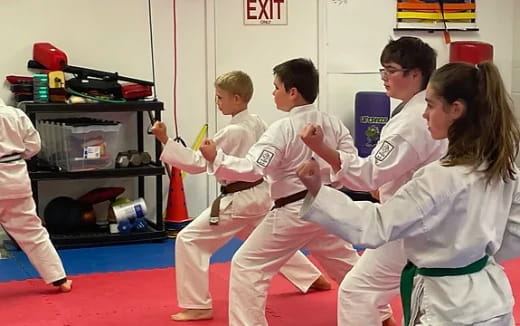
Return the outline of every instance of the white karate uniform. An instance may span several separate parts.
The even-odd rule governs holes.
[[[267,325],[265,309],[268,286],[273,276],[294,253],[303,248],[308,249],[326,270],[330,277],[339,283],[359,258],[356,252],[350,244],[327,232],[316,224],[303,221],[297,217],[303,200],[299,200],[269,212],[265,218],[251,234],[232,259],[230,287],[229,312],[229,324],[233,326],[239,325],[248,326]],[[230,156],[219,150],[213,165],[208,166],[209,170],[219,177],[229,180],[253,181],[265,175],[271,187],[271,198],[277,199],[297,193],[306,189],[295,173],[297,167],[303,162],[311,158],[312,152],[301,140],[298,133],[308,123],[320,124],[324,130],[324,141],[330,146],[348,151],[353,150],[352,139],[348,130],[338,119],[319,111],[312,104],[294,108],[289,112],[289,116],[273,123],[249,151],[245,158]],[[330,167],[323,162],[322,180],[326,184],[330,183]]]
[[[32,197],[31,182],[29,177],[25,160],[31,158],[39,152],[41,145],[40,136],[29,119],[23,111],[6,105],[0,99],[0,157],[16,154],[20,154],[22,159],[7,163],[0,163],[0,223],[6,231],[17,243],[27,256],[44,281],[48,284],[63,279],[66,275],[61,261],[49,238],[48,232],[42,225],[42,221],[37,215],[35,203]]]
[[[481,174],[473,171],[471,167],[465,166],[446,167],[436,161],[419,170],[410,181],[382,205],[365,202],[355,202],[335,190],[323,187],[315,199],[308,195],[302,208],[302,219],[318,223],[353,244],[371,248],[376,248],[393,240],[402,239],[406,258],[418,267],[431,268],[458,268],[466,266],[488,255],[489,259],[485,267],[480,271],[471,274],[452,276],[434,277],[415,275],[411,311],[411,325],[514,325],[512,316],[513,298],[511,288],[503,269],[492,257],[501,247],[508,220],[520,222],[520,187],[518,181],[509,182],[497,181],[487,185]],[[520,246],[505,251],[503,256],[514,257],[520,256]]]
[[[175,250],[177,295],[179,306],[188,309],[208,309],[212,307],[211,297],[208,284],[210,259],[212,254],[235,236],[244,240],[264,217],[272,206],[268,184],[264,182],[255,187],[226,195],[221,199],[218,225],[209,225],[211,207],[206,209],[195,219],[178,233],[176,240]],[[232,118],[229,125],[218,131],[214,138],[218,148],[228,154],[243,157],[266,129],[265,123],[256,115],[251,114],[246,110],[239,113]],[[170,139],[166,144],[161,155],[161,160],[192,174],[206,172],[206,161],[199,151],[194,151]],[[302,292],[306,292],[315,280],[320,277],[321,273],[301,252],[297,252],[280,271],[286,277]],[[231,182],[218,177],[219,184],[226,185]]]
[[[392,117],[381,131],[380,140],[370,156],[362,158],[352,154],[339,151],[341,162],[341,169],[335,176],[345,186],[353,190],[366,191],[379,189],[380,201],[383,203],[408,181],[419,168],[446,155],[447,141],[434,140],[427,128],[427,122],[422,116],[426,106],[425,91],[421,91],[405,104],[400,113]],[[359,261],[343,281],[338,292],[338,325],[353,326],[378,326],[391,316],[390,302],[399,292],[400,274],[406,263],[401,241],[397,240],[386,244],[374,250],[366,249]]]

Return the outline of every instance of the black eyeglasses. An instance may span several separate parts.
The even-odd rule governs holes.
[[[384,67],[386,68],[380,68],[379,71],[382,78],[384,78],[388,77],[388,76],[398,72],[406,72],[410,70],[411,69],[403,68],[400,69],[398,68],[387,67],[389,68]]]

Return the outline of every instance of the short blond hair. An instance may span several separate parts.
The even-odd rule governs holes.
[[[242,98],[245,103],[248,103],[252,97],[253,93],[253,84],[251,78],[245,73],[241,71],[231,71],[221,75],[217,77],[214,83],[214,86],[230,93],[238,95]]]

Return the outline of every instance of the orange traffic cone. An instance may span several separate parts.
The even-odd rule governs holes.
[[[188,212],[185,197],[181,172],[178,168],[172,167],[171,174],[165,220],[165,227],[166,231],[178,232],[188,224],[192,219],[188,217]]]

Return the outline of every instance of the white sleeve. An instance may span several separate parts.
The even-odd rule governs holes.
[[[263,177],[263,173],[262,168],[256,165],[249,154],[246,157],[242,158],[225,154],[222,150],[218,150],[216,158],[212,165],[208,166],[208,173],[214,175],[219,178],[231,181],[242,181],[253,182]]]
[[[497,262],[501,263],[518,257],[520,256],[520,193],[517,193],[512,206],[510,210],[508,221],[500,249],[496,252],[494,256]]]
[[[430,214],[434,207],[442,202],[447,196],[434,196],[428,182],[415,179],[403,186],[395,195],[382,205],[363,201],[354,201],[344,194],[329,187],[322,187],[315,199],[307,195],[301,210],[301,219],[319,223],[329,231],[355,245],[367,248],[376,248],[388,242],[396,239],[417,236],[432,228],[439,223],[443,217]]]
[[[23,159],[27,160],[36,155],[41,149],[41,139],[39,134],[30,120],[24,112],[18,109],[16,109],[19,116],[19,120],[21,132],[21,135],[23,135],[24,151],[21,155]]]
[[[199,150],[194,150],[184,146],[177,142],[171,139],[169,139],[164,148],[160,158],[162,161],[167,163],[189,173],[194,174],[202,173],[208,171],[207,162]],[[225,153],[234,153],[243,146],[242,142],[250,142],[249,137],[244,129],[233,125],[229,125],[217,132],[213,139],[215,141],[217,149],[221,150]]]
[[[245,157],[241,158],[225,154],[222,150],[218,151],[215,161],[208,168],[208,172],[215,175],[219,178],[232,181],[245,181],[252,182],[257,180],[265,175],[269,174],[269,170],[276,169],[282,159],[283,154],[281,149],[280,140],[282,138],[277,131],[276,127],[270,128],[274,125],[271,126],[250,149]]]
[[[358,151],[355,146],[354,141],[348,128],[339,120],[339,124],[337,128],[338,131],[336,136],[338,140],[338,143],[336,148],[339,153],[343,153],[346,155],[350,155],[358,157]]]
[[[206,161],[199,150],[195,151],[190,148],[186,147],[179,143],[169,138],[164,147],[160,157],[161,161],[178,168],[189,173],[194,174],[202,173],[206,171]]]
[[[363,158],[349,151],[338,150],[341,163],[341,169],[335,174],[335,180],[347,187],[353,190],[364,191],[368,191],[376,189],[385,184],[400,177],[407,172],[418,167],[421,162],[418,154],[414,148],[403,138],[398,135],[394,135],[380,140],[370,156]]]

